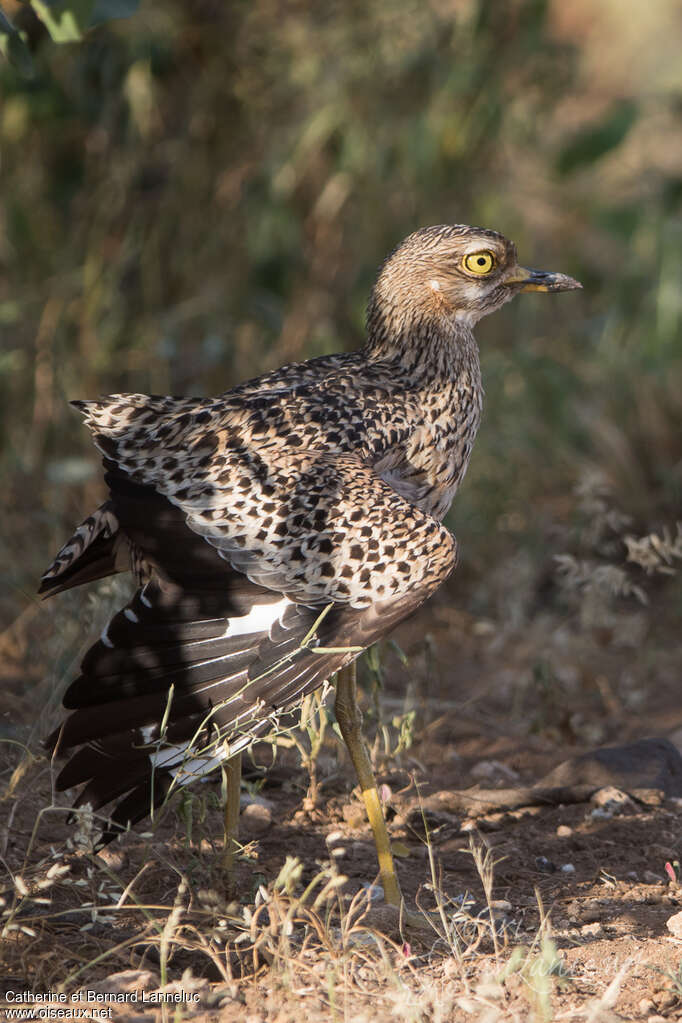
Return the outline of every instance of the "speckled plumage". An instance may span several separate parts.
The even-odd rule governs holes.
[[[45,575],[41,589],[48,594],[130,566],[140,588],[87,655],[64,703],[74,711],[53,739],[62,749],[79,747],[59,777],[60,788],[85,783],[78,800],[98,806],[123,796],[112,819],[119,827],[140,817],[174,785],[184,783],[250,742],[286,710],[421,604],[449,574],[456,561],[456,543],[441,522],[466,471],[481,413],[482,390],[473,323],[521,290],[514,246],[496,233],[458,226],[417,231],[387,258],[370,299],[367,342],[361,350],[289,365],[209,400],[122,394],[78,403],[104,460],[111,499],[81,525]],[[462,255],[483,249],[495,255],[495,273],[484,281],[463,269]]]

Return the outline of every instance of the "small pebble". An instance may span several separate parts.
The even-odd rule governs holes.
[[[101,981],[89,982],[88,986],[89,990],[95,993],[102,993],[117,994],[134,991],[138,989],[156,989],[159,983],[159,978],[149,970],[141,970],[129,969],[111,974]]]
[[[651,884],[662,884],[664,879],[659,875],[648,870],[644,870],[642,875],[644,883]]]
[[[614,815],[614,809],[597,807],[590,811],[589,817],[594,820],[610,820]]]
[[[556,867],[549,859],[544,856],[538,856],[535,860],[536,867],[540,872],[547,873],[552,873],[556,872]]]
[[[569,874],[575,873],[575,866],[571,863],[565,863],[560,868],[562,873]]]
[[[98,855],[99,860],[105,863],[108,868],[113,872],[117,872],[123,869],[127,865],[128,857],[125,850],[118,846],[108,846],[99,850]]]
[[[583,925],[580,929],[580,933],[583,935],[595,937],[600,936],[604,933],[602,923],[597,921]]]
[[[266,807],[258,803],[252,803],[244,808],[241,815],[241,821],[245,830],[254,835],[260,835],[269,830],[272,824],[272,812]]]
[[[666,925],[669,931],[677,938],[682,938],[682,912],[678,912],[672,916],[666,921]]]
[[[595,806],[613,809],[614,812],[618,812],[626,806],[632,804],[632,802],[626,793],[612,786],[606,786],[593,793],[590,800]]]
[[[603,913],[603,908],[597,900],[591,900],[582,905],[581,918],[584,923],[600,922]]]
[[[661,806],[665,801],[665,793],[659,789],[638,789],[632,789],[632,796],[639,802],[647,806],[654,807]]]
[[[573,830],[570,826],[564,825],[558,825],[556,832],[557,837],[564,838],[569,837],[573,834]]]
[[[580,918],[581,908],[580,904],[576,902],[572,902],[566,907],[569,918],[573,923]]]

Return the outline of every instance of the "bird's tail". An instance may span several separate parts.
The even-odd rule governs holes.
[[[119,524],[111,502],[106,502],[78,526],[73,535],[60,550],[51,565],[43,575],[38,592],[45,598],[82,584],[93,581],[129,568],[129,556],[126,544],[119,531]]]

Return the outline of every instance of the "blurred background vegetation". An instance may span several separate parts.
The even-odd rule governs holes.
[[[476,616],[499,618],[518,605],[527,577],[540,596],[554,555],[588,546],[597,560],[625,561],[625,547],[603,542],[625,524],[637,534],[676,524],[682,492],[682,64],[682,12],[675,0],[646,5],[630,0],[391,0],[312,4],[298,0],[145,0],[131,17],[97,26],[79,42],[57,46],[28,4],[2,0],[3,11],[25,35],[34,68],[28,75],[5,61],[0,66],[0,389],[2,614],[6,624],[35,607],[37,578],[67,534],[103,495],[96,454],[68,399],[120,391],[213,394],[281,363],[361,345],[365,303],[379,262],[405,234],[428,223],[463,222],[496,228],[517,241],[522,263],[571,273],[585,283],[579,296],[524,296],[478,327],[486,392],[485,416],[469,473],[449,519],[460,540],[463,564],[451,582],[450,599]],[[26,631],[21,672],[39,672],[45,660]],[[679,611],[680,587],[672,581],[672,602]],[[595,531],[595,500],[605,525]]]

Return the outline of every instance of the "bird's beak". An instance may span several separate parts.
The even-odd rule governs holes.
[[[547,292],[555,292],[581,289],[582,285],[576,280],[565,274],[535,270],[516,265],[504,280],[506,285],[522,285],[519,290],[526,292],[534,291]]]

